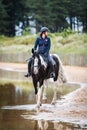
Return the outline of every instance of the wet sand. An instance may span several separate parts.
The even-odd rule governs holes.
[[[64,66],[65,71],[67,75],[69,81],[74,82],[87,83],[87,67],[71,66]]]
[[[87,86],[83,85],[85,86],[83,86],[75,91],[65,96],[64,96],[62,100],[57,100],[56,104],[54,106],[50,107],[45,105],[46,106],[42,106],[42,107],[38,115],[37,115],[30,117],[37,120],[39,119],[50,120],[58,122],[60,121],[63,122],[67,122],[77,124],[83,125],[87,125]],[[26,116],[25,117],[26,119]],[[27,117],[28,119],[28,116]]]

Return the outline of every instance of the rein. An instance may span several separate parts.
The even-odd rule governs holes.
[[[39,69],[40,69],[40,66],[38,65],[33,66],[35,65],[31,66],[34,68],[35,67]]]
[[[38,68],[39,71],[40,68],[42,64],[45,68],[44,69],[46,68],[46,64],[45,66],[43,55],[42,57],[41,55],[39,60],[41,60],[41,65],[36,65],[32,64],[32,68]],[[33,59],[34,61],[34,58]]]

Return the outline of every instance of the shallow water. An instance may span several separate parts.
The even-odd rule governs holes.
[[[36,115],[35,106],[35,97],[33,87],[32,85],[30,90],[30,87],[31,86],[24,87],[26,86],[15,86],[15,84],[9,83],[8,83],[4,85],[0,85],[0,130],[34,130],[84,130],[79,125],[75,125],[67,123],[59,122],[48,121],[40,120],[35,120],[27,118],[27,116]],[[60,89],[58,93],[58,98],[59,98],[66,93],[70,93],[68,92],[72,91],[77,88],[77,85],[75,88],[73,85],[73,90],[71,86],[65,86]],[[51,109],[51,107],[53,107],[50,103],[52,99],[53,92],[51,86],[48,90],[48,96],[47,105],[45,105]],[[26,117],[23,116],[26,115]],[[28,87],[29,87],[29,89],[27,88]]]
[[[29,114],[30,116],[30,117],[37,114],[35,108],[36,101],[35,100],[34,88],[33,87],[31,83],[30,85],[28,84],[27,86],[21,83],[21,85],[14,84],[11,82],[7,83],[6,82],[3,86],[1,83],[0,88],[0,130],[86,130],[86,128],[84,127],[80,128],[82,127],[79,125],[74,124],[66,123],[59,121],[61,122],[48,121],[37,119],[39,120],[35,120],[31,118],[29,118]],[[26,80],[24,77],[24,73],[11,71],[0,70],[0,78],[20,80]],[[59,87],[57,96],[60,100],[61,98],[61,96],[73,91],[79,87],[78,85],[74,84],[66,84],[66,85]],[[45,107],[47,107],[50,109],[55,106],[50,105],[52,99],[53,93],[53,91],[52,84],[49,84],[51,87],[50,86],[47,90],[47,95],[48,99],[47,100],[47,104],[41,105]]]
[[[20,110],[22,111],[18,110],[2,110],[2,113],[0,109],[0,130],[84,130],[82,129],[77,125],[72,126],[74,125],[71,124],[68,124],[60,122],[61,123],[48,121],[38,120],[39,121],[35,120],[31,120],[27,119],[29,120],[22,118],[24,117],[20,116],[26,112],[29,114],[33,114],[28,111],[26,111]],[[2,115],[2,119],[1,117]]]

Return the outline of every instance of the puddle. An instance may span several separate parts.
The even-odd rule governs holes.
[[[26,111],[20,111],[14,110],[16,111],[12,110],[11,111],[9,110],[2,110],[2,114],[0,111],[1,115],[0,113],[0,130],[86,130],[82,128],[78,125],[73,125],[68,123],[56,122],[49,121],[37,120],[31,120],[27,119],[29,120],[24,119],[22,116],[19,115],[21,115]],[[29,111],[26,112],[29,114]],[[1,118],[2,117],[4,118]]]
[[[26,86],[28,87],[22,86],[14,86],[16,85],[11,83],[7,83],[4,85],[0,85],[0,130],[35,130],[86,130],[87,128],[87,126],[83,126],[77,123],[71,123],[65,122],[65,123],[60,120],[58,121],[48,120],[36,119],[30,117],[35,116],[36,116],[35,106],[36,100],[35,102],[35,97],[34,93],[33,86]],[[60,99],[62,94],[63,95],[64,95],[73,91],[79,87],[77,84],[77,86],[72,84],[66,84],[58,89],[58,98]],[[47,99],[47,104],[43,104],[42,107],[42,112],[44,112],[45,108],[48,110],[49,110],[56,106],[49,105],[52,99],[53,91],[52,87],[49,87],[47,91],[48,101]]]

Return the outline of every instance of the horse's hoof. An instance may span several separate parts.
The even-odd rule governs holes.
[[[40,106],[42,106],[41,102],[39,105],[36,105],[36,109],[40,109]]]
[[[57,103],[53,101],[52,100],[51,105],[55,105]]]
[[[36,109],[37,107],[39,110],[40,106],[41,105],[36,105]]]

